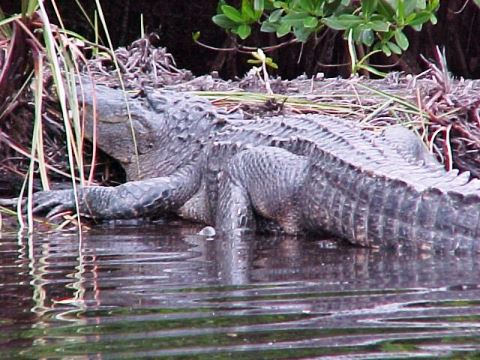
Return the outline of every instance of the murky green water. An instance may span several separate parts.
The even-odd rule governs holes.
[[[404,253],[344,247],[320,240],[285,237],[220,238],[210,239],[196,235],[199,228],[170,226],[118,227],[95,228],[80,239],[76,234],[39,234],[27,239],[3,233],[0,242],[0,358],[37,359],[42,358],[89,359],[158,358],[191,359],[266,359],[327,358],[340,359],[431,358],[480,359],[480,254],[432,254]]]

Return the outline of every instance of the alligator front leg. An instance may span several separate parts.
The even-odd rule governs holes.
[[[104,220],[134,218],[157,216],[163,213],[175,211],[183,205],[197,190],[200,182],[198,176],[192,176],[192,172],[184,172],[170,176],[130,182],[114,187],[91,186],[77,189],[78,201],[78,208],[80,215],[92,218],[96,220]],[[33,194],[33,213],[48,213],[46,217],[50,217],[69,210],[75,211],[76,207],[74,194],[73,190],[60,190],[56,191],[44,191]]]

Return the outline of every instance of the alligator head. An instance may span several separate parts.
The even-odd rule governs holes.
[[[79,90],[79,104],[85,108],[85,136],[97,146],[120,163],[126,172],[127,178],[131,180],[168,175],[184,164],[200,145],[199,141],[206,138],[215,124],[216,114],[211,105],[202,103],[197,106],[186,95],[180,96],[167,92],[145,98],[136,98],[124,93],[120,90],[97,84],[94,88],[89,84],[83,83],[82,91]]]

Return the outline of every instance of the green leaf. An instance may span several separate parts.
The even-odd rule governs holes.
[[[244,20],[256,21],[257,20],[255,11],[253,9],[251,5],[253,5],[248,1],[250,0],[242,0],[241,11],[241,15]]]
[[[280,8],[285,9],[289,8],[289,6],[286,2],[282,1],[275,1],[274,0],[273,5],[276,8]]]
[[[251,29],[250,25],[246,24],[242,24],[238,26],[235,32],[236,32],[241,39],[244,40],[251,34]]]
[[[415,18],[418,13],[413,13],[409,15],[405,18],[405,24],[408,24],[415,19]]]
[[[350,22],[353,24],[357,24],[365,21],[360,17],[356,15],[350,14],[342,14],[337,17],[342,21]]]
[[[314,29],[310,28],[306,28],[302,26],[303,27],[298,27],[293,29],[295,30],[293,32],[296,39],[302,42],[306,42],[312,33],[313,33]]]
[[[400,55],[402,52],[401,48],[398,45],[394,43],[389,41],[387,44],[388,48],[394,53],[398,55]]]
[[[283,9],[276,9],[278,10],[274,10],[270,15],[268,19],[269,22],[277,22],[281,17],[284,11]]]
[[[372,46],[375,38],[374,37],[373,31],[370,29],[366,29],[361,32],[360,38],[362,43],[368,46]]]
[[[371,66],[366,64],[363,64],[359,67],[368,71],[369,72],[374,74],[380,77],[386,77],[387,75],[387,73],[381,71]]]
[[[321,20],[329,27],[335,30],[345,30],[361,24],[364,20],[360,17],[355,15],[346,14],[342,14],[337,17],[333,16]]]
[[[423,11],[416,14],[415,15],[412,19],[408,21],[408,25],[412,26],[421,25],[427,22],[431,19],[432,14],[430,12],[426,11]]]
[[[197,41],[198,41],[198,38],[199,40],[201,34],[200,31],[197,31],[192,33],[192,38],[194,42]]]
[[[375,20],[367,23],[368,27],[370,27],[373,31],[378,32],[385,32],[389,31],[390,25],[390,23],[383,21],[379,20]]]
[[[223,12],[228,18],[236,23],[244,23],[244,19],[239,11],[233,7],[229,5],[222,5],[221,8]]]
[[[291,25],[288,23],[283,22],[283,23],[280,24],[276,31],[276,33],[277,37],[281,37],[289,33],[290,33],[291,29]]]
[[[304,27],[309,28],[316,28],[318,25],[318,20],[316,17],[310,16],[306,18],[305,18],[303,22]]]
[[[313,2],[312,0],[299,0],[299,5],[301,9],[307,12],[312,12],[314,11],[314,7]]]
[[[273,4],[274,3],[270,1],[272,0],[268,0],[268,1],[264,3],[264,12],[268,11],[269,13],[274,10],[275,10],[275,8]]]
[[[212,21],[217,25],[221,27],[229,30],[237,26],[237,24],[231,20],[225,15],[224,14],[220,14],[212,17]]]
[[[322,19],[322,22],[330,28],[334,30],[345,30],[349,28],[349,24],[345,24],[345,22],[341,22],[337,17],[333,16],[331,17]]]
[[[302,26],[304,22],[305,19],[309,17],[309,15],[305,12],[291,12],[283,17],[282,20],[283,23],[288,23],[292,26]]]
[[[259,59],[263,62],[266,61],[266,57],[267,58],[265,54],[261,48],[259,48],[254,52],[252,54],[253,56]]]
[[[254,0],[254,4],[253,9],[254,7],[255,12],[263,13],[265,6],[265,1],[263,0]]]
[[[397,0],[396,14],[399,21],[400,19],[402,22],[405,15],[405,7],[404,0]]]
[[[417,6],[418,0],[403,0],[404,2],[405,9],[404,11],[404,15],[407,16],[413,13],[417,8]]]
[[[395,7],[387,1],[380,1],[378,4],[377,9],[378,13],[386,19],[391,19],[394,17],[395,13]]]
[[[397,44],[402,50],[406,50],[409,46],[409,42],[407,37],[401,30],[397,30],[395,33],[395,40]]]
[[[268,56],[265,56],[265,54],[263,54],[264,57],[265,65],[272,68],[273,69],[278,69],[278,66],[272,58]],[[262,49],[257,49],[260,50]],[[261,52],[263,53],[263,51]]]
[[[276,32],[279,26],[278,24],[272,23],[266,21],[264,22],[263,22],[261,26],[260,31],[264,32],[268,32],[268,33],[272,32]]]
[[[417,0],[416,9],[425,10],[426,8],[426,0]]]
[[[382,52],[388,57],[391,56],[392,53],[389,47],[385,44],[383,44],[381,48]]]
[[[416,31],[418,32],[422,30],[423,26],[424,25],[412,25],[411,27]]]
[[[278,65],[274,62],[272,58],[268,57],[267,57],[265,62],[267,66],[274,69],[278,69]]]
[[[217,14],[218,14],[222,13],[221,6],[225,5],[226,3],[226,1],[224,0],[219,0],[217,5],[216,10]]]
[[[352,37],[357,43],[362,41],[362,34],[364,30],[361,26],[356,26],[351,29],[352,33]]]
[[[378,4],[378,0],[362,0],[361,3],[361,5],[363,16],[366,19],[370,18],[370,17],[376,9]]]

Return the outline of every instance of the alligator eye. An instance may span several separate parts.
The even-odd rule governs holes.
[[[138,150],[140,155],[141,154],[145,154],[151,152],[154,147],[154,143],[152,142],[148,143],[144,143],[140,144]]]

